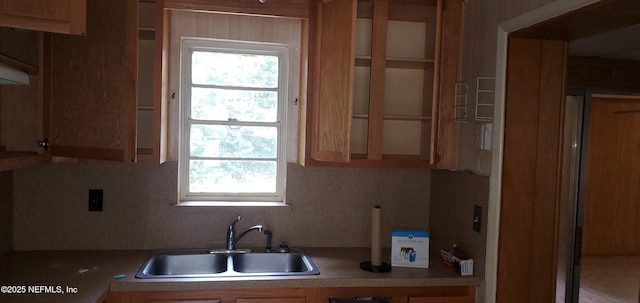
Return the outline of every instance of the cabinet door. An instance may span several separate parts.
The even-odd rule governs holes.
[[[455,112],[455,83],[460,81],[461,61],[460,63],[463,27],[463,1],[457,0],[443,0],[443,6],[441,14],[439,57],[436,62],[439,73],[437,80],[433,85],[439,87],[434,97],[434,117],[432,125],[434,131],[431,140],[431,163],[442,169],[457,169],[459,126],[454,120]]]
[[[249,299],[238,299],[237,298],[236,303],[306,303],[305,298],[251,298]]]
[[[47,112],[50,124],[49,135],[51,156],[122,161],[135,161],[137,72],[137,2],[124,0],[93,0],[87,4],[87,36],[75,36],[56,34],[49,35],[45,44],[45,69],[48,73],[45,82],[45,107],[51,110]]]
[[[52,32],[68,34],[83,35],[86,29],[86,0],[6,0],[0,2],[0,26],[33,30],[37,31]]]
[[[309,118],[311,127],[311,148],[310,155],[313,160],[337,162],[350,162],[351,123],[355,51],[355,24],[357,5],[356,0],[330,0],[328,1],[318,1],[316,8],[315,34],[311,34],[315,39],[310,47],[312,62],[315,68],[310,83],[312,95],[309,99],[311,114]]]
[[[209,299],[207,300],[158,300],[148,301],[145,303],[220,303],[221,301],[217,299]]]
[[[409,303],[472,303],[475,301],[473,296],[462,296],[460,297],[415,297],[409,298]]]

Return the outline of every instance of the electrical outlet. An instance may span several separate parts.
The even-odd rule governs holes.
[[[474,205],[473,225],[473,230],[479,233],[481,232],[482,220],[482,208],[479,206],[478,205]]]
[[[90,211],[94,211],[101,212],[103,209],[103,190],[101,189],[89,189],[88,210]]]

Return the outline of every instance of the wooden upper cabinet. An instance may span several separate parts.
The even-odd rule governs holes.
[[[76,36],[56,34],[47,35],[45,43],[45,58],[44,63],[47,73],[45,77],[44,98],[45,106],[48,110],[45,114],[45,134],[49,134],[51,156],[121,161],[136,161],[136,111],[137,89],[137,13],[138,1],[120,0],[91,0],[87,6],[87,29],[86,36]]]
[[[0,2],[0,26],[6,27],[26,29],[38,31],[80,35],[84,35],[86,31],[86,0],[5,0]]]
[[[311,16],[307,112],[305,165],[320,166],[395,167],[450,168],[456,156],[457,134],[453,116],[455,84],[458,79],[462,4],[460,0],[407,1],[396,0],[330,0],[317,1]]]

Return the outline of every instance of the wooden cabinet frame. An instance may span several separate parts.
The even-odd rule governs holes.
[[[312,7],[310,27],[308,97],[305,159],[301,161],[304,165],[321,166],[393,167],[453,168],[457,162],[457,126],[453,121],[455,84],[459,76],[460,46],[462,23],[462,2],[457,0],[445,0],[431,1],[437,10],[436,23],[433,93],[431,105],[430,140],[427,144],[430,151],[426,159],[420,156],[382,155],[384,109],[385,73],[388,59],[386,55],[387,21],[390,17],[390,4],[402,1],[374,0],[372,19],[373,26],[368,120],[368,140],[366,160],[351,154],[351,119],[353,115],[353,99],[355,48],[355,23],[358,12],[357,0],[343,1],[328,1],[317,1]]]
[[[38,31],[51,32],[78,35],[84,35],[86,31],[86,0],[11,0],[0,3],[0,26],[33,30]]]

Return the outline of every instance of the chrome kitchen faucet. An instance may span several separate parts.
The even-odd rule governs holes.
[[[263,227],[262,225],[255,225],[249,228],[240,234],[236,237],[235,234],[235,224],[242,219],[240,215],[238,215],[236,220],[231,223],[228,228],[227,232],[227,236],[226,249],[230,251],[236,250],[235,249],[235,247],[238,241],[242,239],[246,234],[254,230],[256,230],[262,233]]]

